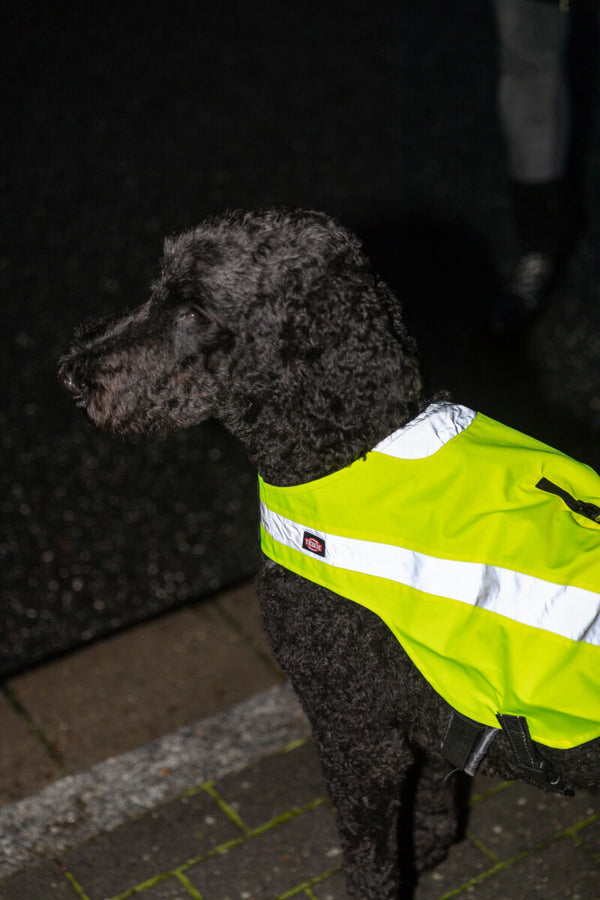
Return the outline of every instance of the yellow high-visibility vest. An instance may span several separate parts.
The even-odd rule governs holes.
[[[259,479],[261,506],[261,540],[263,553],[286,568],[372,610],[385,622],[432,686],[458,712],[486,726],[498,728],[497,714],[526,717],[532,739],[554,748],[570,748],[600,735],[600,477],[589,467],[521,433],[461,406],[439,403],[377,445],[364,459],[316,481],[291,487],[275,487]]]

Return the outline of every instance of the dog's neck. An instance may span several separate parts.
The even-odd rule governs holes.
[[[357,403],[358,409],[354,419],[347,410],[341,427],[338,422],[316,419],[298,407],[275,417],[270,409],[260,413],[252,424],[237,422],[234,428],[229,421],[223,422],[242,442],[250,458],[266,482],[278,486],[291,486],[315,480],[347,466],[364,455],[378,443],[421,411],[421,405],[414,402],[409,409],[390,393],[386,403],[373,414],[373,408],[367,411],[363,408],[364,402]]]

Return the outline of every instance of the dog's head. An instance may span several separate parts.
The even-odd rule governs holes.
[[[154,287],[149,300],[136,309],[124,315],[87,323],[76,327],[72,345],[59,362],[59,379],[96,426],[109,431],[157,433],[194,424],[213,414],[219,405],[220,383],[219,374],[223,373],[234,336],[228,325],[209,313],[201,289],[193,291],[178,277],[171,280],[165,270]]]
[[[193,425],[214,414],[244,441],[254,432],[268,430],[272,443],[295,420],[297,442],[303,432],[319,432],[321,442],[334,426],[338,434],[380,413],[384,398],[394,393],[399,421],[421,389],[414,349],[401,322],[399,304],[371,269],[355,237],[325,215],[313,212],[269,210],[261,212],[227,214],[165,243],[164,254],[149,300],[130,314],[77,328],[73,345],[59,363],[59,378],[96,425],[109,430],[154,432]]]

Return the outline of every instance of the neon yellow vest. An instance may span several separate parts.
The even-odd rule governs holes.
[[[590,468],[537,441],[465,407],[442,404],[434,406],[350,466],[314,482],[286,488],[272,486],[260,479],[262,549],[267,556],[294,572],[374,611],[388,626],[435,690],[463,715],[497,729],[496,714],[525,716],[533,739],[551,747],[568,748],[600,736],[600,523],[600,477]]]

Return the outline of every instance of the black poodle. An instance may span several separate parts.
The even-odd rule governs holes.
[[[192,426],[212,415],[241,441],[267,484],[293,487],[346,468],[426,409],[415,347],[404,326],[399,301],[372,270],[356,238],[329,217],[316,212],[269,210],[224,215],[166,242],[160,272],[148,301],[128,315],[79,328],[72,347],[60,362],[60,379],[95,425],[114,432],[155,432]],[[461,778],[448,777],[453,768],[470,768],[505,778],[515,777],[567,793],[569,784],[597,790],[600,779],[600,740],[595,740],[561,751],[532,744],[524,733],[519,734],[530,757],[529,769],[511,744],[510,730],[503,729],[489,742],[489,729],[473,732],[430,685],[385,623],[372,611],[302,577],[266,558],[257,583],[265,628],[279,663],[288,675],[310,720],[330,795],[337,812],[349,897],[380,900],[412,896],[414,874],[441,861],[459,832],[457,800]],[[440,750],[445,737],[461,760],[451,765]]]

